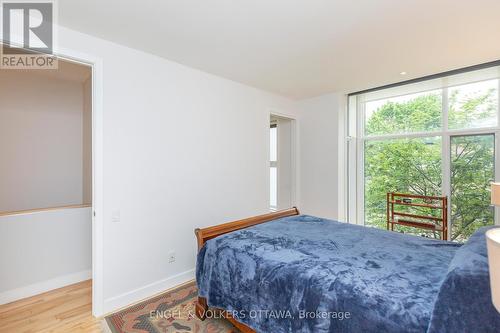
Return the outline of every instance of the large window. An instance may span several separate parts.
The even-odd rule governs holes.
[[[449,199],[449,240],[464,241],[480,226],[495,224],[495,215],[490,203],[489,183],[495,179],[496,165],[495,143],[499,133],[499,67],[491,67],[478,70],[350,96],[349,101],[348,149],[349,163],[349,203],[348,214],[350,222],[378,228],[386,228],[386,192],[409,193],[423,195],[446,195]],[[398,231],[432,237],[439,237],[434,233],[408,227],[399,227]]]

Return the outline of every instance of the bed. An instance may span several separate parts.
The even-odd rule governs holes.
[[[208,228],[196,230],[199,248],[196,273],[199,295],[196,307],[196,315],[202,319],[210,315],[219,314],[224,316],[243,332],[283,333],[288,332],[312,333],[317,332],[500,332],[500,316],[491,303],[484,228],[480,229],[463,245],[451,242],[423,238],[343,223],[307,215],[299,215],[297,208],[286,210]]]

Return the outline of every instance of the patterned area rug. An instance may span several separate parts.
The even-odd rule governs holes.
[[[196,317],[194,303],[197,296],[197,289],[195,283],[193,282],[169,291],[163,294],[106,317],[107,324],[111,332],[116,333],[206,333],[235,333],[239,332],[230,322],[224,319],[207,319],[203,322]]]

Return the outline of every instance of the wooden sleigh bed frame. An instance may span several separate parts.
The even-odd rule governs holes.
[[[197,238],[198,250],[199,251],[207,241],[211,239],[227,233],[235,231],[284,217],[299,215],[299,211],[295,206],[293,208],[256,216],[214,226],[201,229],[195,229],[195,233]],[[255,333],[255,331],[246,325],[241,323],[235,319],[227,312],[220,309],[208,307],[206,298],[199,296],[195,304],[195,310],[197,317],[201,320],[205,320],[209,312],[217,314],[224,317],[243,333]]]

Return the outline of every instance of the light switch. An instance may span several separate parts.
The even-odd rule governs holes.
[[[111,219],[113,223],[117,223],[121,221],[121,216],[120,211],[116,210],[118,211],[114,211],[113,210]]]

